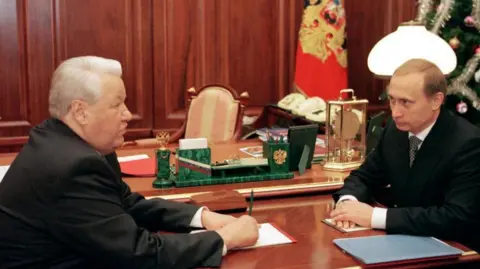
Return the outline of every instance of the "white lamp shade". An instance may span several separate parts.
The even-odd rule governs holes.
[[[443,74],[447,75],[455,69],[457,63],[457,59],[454,51],[447,42],[435,34],[429,31],[422,25],[400,25],[396,31],[386,36],[377,43],[370,52],[368,59],[368,67],[370,71],[379,76],[392,76],[395,70],[406,61],[414,58],[418,58],[427,60],[433,63],[439,67]]]

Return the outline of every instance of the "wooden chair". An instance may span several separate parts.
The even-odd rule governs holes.
[[[248,105],[249,97],[248,92],[243,92],[240,96],[232,87],[216,84],[213,84],[202,87],[198,92],[193,87],[187,90],[188,100],[186,117],[182,125],[179,130],[170,135],[170,142],[175,142],[182,138],[196,138],[205,137],[210,142],[224,142],[232,140],[240,140],[242,133],[242,125],[245,107]],[[154,138],[136,140],[132,143],[127,141],[126,145],[150,146],[154,146],[159,143]]]

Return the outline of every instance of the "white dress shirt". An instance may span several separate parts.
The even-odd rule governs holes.
[[[204,228],[202,221],[202,213],[204,209],[208,209],[207,210],[209,209],[205,207],[201,207],[195,214],[192,219],[190,225],[190,227],[195,228]],[[225,256],[227,252],[227,249],[225,244],[223,245],[222,256]]]
[[[374,207],[373,210],[371,220],[371,227],[377,229],[385,229],[386,226],[387,210],[388,209],[384,208]],[[435,122],[433,122],[433,123],[423,130],[415,135],[415,134],[409,132],[409,138],[414,135],[422,141],[419,144],[418,149],[421,149],[420,148],[423,143],[423,142],[431,130]],[[338,200],[337,204],[342,201],[345,200],[351,200],[358,201],[358,200],[355,196],[351,195],[345,195],[341,197],[340,196],[339,202]]]

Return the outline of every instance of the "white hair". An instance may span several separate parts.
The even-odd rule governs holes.
[[[65,115],[68,111],[73,100],[81,100],[94,105],[98,100],[101,94],[101,76],[106,74],[121,77],[122,73],[122,68],[120,62],[110,59],[103,58],[95,56],[82,56],[68,59],[61,63],[55,71],[52,78],[49,96],[49,112],[52,117],[59,118]]]

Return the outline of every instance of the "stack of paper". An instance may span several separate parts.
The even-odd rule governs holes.
[[[277,228],[273,225],[269,223],[262,223],[259,232],[259,238],[256,244],[252,246],[243,248],[241,249],[247,249],[267,246],[285,244],[290,244],[296,242],[296,240],[286,233]]]
[[[259,238],[256,244],[252,246],[248,247],[240,248],[238,249],[248,249],[276,245],[296,243],[295,239],[272,224],[268,223],[262,223],[259,229]],[[193,233],[203,232],[207,230],[197,230],[190,232]]]

